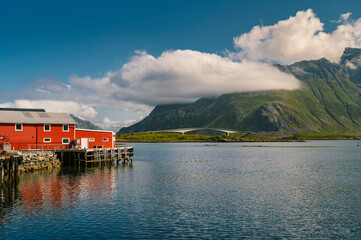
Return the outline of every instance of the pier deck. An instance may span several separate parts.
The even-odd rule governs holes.
[[[79,164],[107,162],[112,161],[132,162],[133,156],[133,147],[116,147],[114,148],[102,148],[80,149],[70,149],[56,150],[57,156],[60,161],[65,165],[70,165]]]

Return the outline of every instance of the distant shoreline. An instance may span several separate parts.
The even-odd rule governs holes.
[[[232,135],[228,136],[224,135],[218,135],[214,136],[208,135],[198,135],[170,133],[135,133],[133,134],[123,134],[117,135],[116,142],[121,143],[193,143],[209,143],[232,142],[303,142],[309,140],[359,140],[361,135],[322,135],[300,134],[295,134],[284,136],[277,136],[269,134],[261,133],[257,133],[238,135]]]

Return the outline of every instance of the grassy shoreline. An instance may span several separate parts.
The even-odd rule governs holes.
[[[258,133],[232,134],[230,136],[222,135],[200,135],[172,133],[135,133],[133,134],[121,134],[116,136],[116,140],[117,142],[150,143],[163,143],[170,142],[168,143],[185,142],[291,142],[295,141],[316,140],[356,140],[361,138],[361,134],[357,135],[340,134],[336,135],[322,135],[300,134],[282,135],[284,136],[275,135],[264,133]]]

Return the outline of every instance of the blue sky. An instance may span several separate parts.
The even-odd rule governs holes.
[[[359,30],[356,22],[361,16],[361,3],[356,1],[185,1],[106,1],[2,1],[0,7],[0,70],[1,92],[0,103],[4,106],[38,106],[43,103],[46,110],[53,110],[57,108],[55,103],[50,104],[45,101],[67,101],[72,112],[100,124],[106,128],[115,129],[135,121],[148,114],[155,104],[170,102],[191,101],[199,97],[222,94],[211,89],[205,80],[197,78],[205,87],[200,84],[194,86],[206,91],[190,91],[184,90],[173,98],[165,93],[178,90],[170,88],[157,92],[148,83],[142,84],[149,79],[160,82],[169,87],[174,82],[165,83],[170,79],[174,81],[184,81],[174,86],[190,85],[194,79],[187,80],[187,76],[198,74],[197,69],[192,69],[188,75],[182,75],[174,67],[179,60],[196,64],[206,58],[228,69],[227,61],[256,61],[255,65],[272,61],[287,64],[299,58],[289,55],[273,59],[269,56],[259,54],[259,49],[247,49],[252,45],[244,40],[235,43],[234,38],[250,32],[256,25],[272,26],[295,15],[300,11],[311,9],[316,18],[324,24],[322,32],[330,33],[343,23],[338,21],[342,13],[353,13],[346,21],[353,21],[353,31]],[[108,84],[108,88],[123,87],[127,100],[115,92],[107,97],[111,100],[102,102],[96,96],[107,95],[107,90],[98,91],[103,84]],[[144,85],[149,86],[135,93],[133,88],[124,90],[124,87]],[[233,75],[242,78],[244,71],[232,66]],[[238,91],[258,90],[251,87],[247,87],[247,80]],[[172,52],[163,59],[157,59],[166,51]],[[213,74],[199,71],[199,75],[209,75],[211,80]],[[97,87],[84,89],[86,83]],[[354,45],[359,46],[358,38],[352,40]],[[61,91],[74,90],[62,96]],[[15,100],[21,100],[23,105],[15,104]],[[132,83],[133,79],[138,79],[138,85]],[[175,62],[169,67],[165,62]],[[142,78],[134,74],[142,72]],[[242,56],[233,60],[240,52]],[[148,90],[156,93],[148,95]],[[181,52],[189,49],[193,52]],[[224,77],[218,73],[214,76]],[[81,104],[80,109],[75,103]],[[215,85],[215,81],[208,84]],[[38,101],[35,105],[31,101]],[[230,91],[224,88],[225,93]],[[227,50],[234,53],[230,55]]]

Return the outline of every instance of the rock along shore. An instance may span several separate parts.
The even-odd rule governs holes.
[[[29,150],[31,151],[17,151],[12,154],[16,155],[23,156],[23,160],[22,162],[19,166],[19,173],[30,172],[38,170],[43,170],[47,169],[49,170],[51,169],[60,167],[60,160],[58,159],[56,154],[52,151],[34,151]]]

